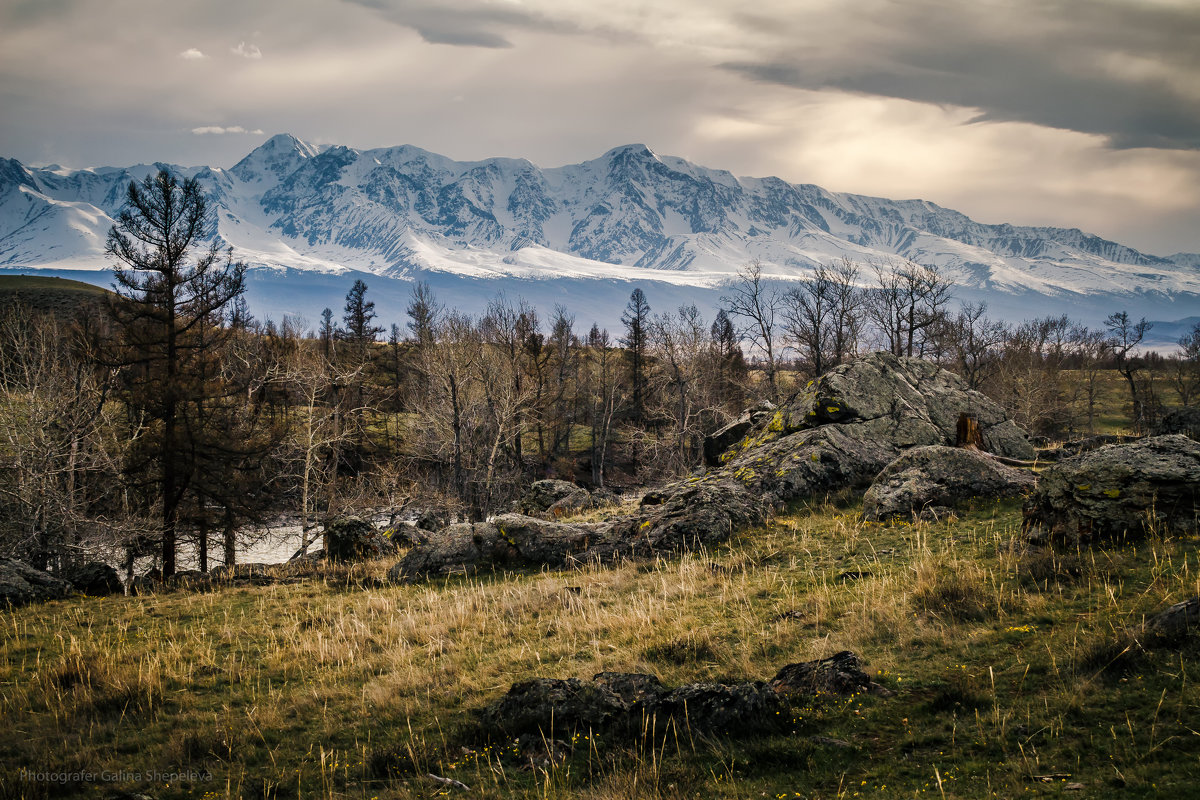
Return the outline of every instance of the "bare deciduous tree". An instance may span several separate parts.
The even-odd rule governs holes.
[[[779,396],[777,377],[779,350],[777,321],[782,305],[782,298],[778,291],[764,279],[761,263],[756,259],[740,269],[727,294],[721,296],[721,302],[730,318],[737,322],[739,336],[750,343],[752,352],[757,351],[763,359],[767,378],[769,397],[776,401]]]
[[[931,335],[942,319],[952,294],[952,285],[935,267],[906,262],[900,264],[890,262],[873,264],[877,285],[869,292],[866,308],[883,346],[897,356],[923,356],[931,343]]]

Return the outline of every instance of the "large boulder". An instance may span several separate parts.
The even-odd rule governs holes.
[[[883,469],[865,493],[863,500],[863,517],[871,522],[900,517],[917,519],[925,512],[942,507],[953,507],[974,498],[1017,497],[1034,489],[1037,480],[1031,472],[1004,465],[989,455],[970,449],[931,445],[907,450]]]
[[[1150,437],[1128,444],[1110,445],[1056,463],[1041,474],[1038,487],[1025,504],[1023,528],[1029,541],[1076,544],[1105,539],[1140,538],[1153,531],[1168,533],[1195,533],[1200,512],[1200,443],[1179,434]]]
[[[728,462],[721,471],[704,477],[705,481],[728,481],[740,486],[750,495],[770,506],[780,506],[793,501],[866,484],[901,451],[896,441],[926,444],[933,437],[921,435],[922,431],[909,426],[904,419],[896,422],[874,420],[857,424],[831,424],[799,431],[746,450]]]
[[[566,481],[550,479],[533,482],[518,504],[519,511],[525,515],[543,514],[554,517],[562,516],[592,506],[592,498],[588,490]]]
[[[115,568],[105,563],[94,561],[70,567],[63,571],[62,577],[68,581],[82,594],[90,596],[104,596],[120,594],[124,594],[124,587]]]
[[[763,522],[765,518],[765,504],[737,482],[721,476],[704,476],[672,486],[661,502],[642,506],[637,513],[614,520],[605,529],[604,545],[612,556],[631,554],[645,556],[661,553],[678,553],[723,543],[735,532]]]
[[[66,597],[75,593],[75,588],[66,580],[34,567],[18,559],[0,558],[0,608],[8,606],[14,607]]]
[[[398,547],[388,535],[365,520],[355,517],[344,517],[333,520],[326,524],[324,531],[324,547],[326,558],[331,562],[351,562],[379,558],[395,553]]]
[[[1153,432],[1157,435],[1176,434],[1182,434],[1200,442],[1200,406],[1186,406],[1167,412],[1154,428]]]
[[[902,447],[923,444],[956,444],[959,417],[966,413],[978,422],[987,451],[1003,456],[1023,460],[1032,458],[1035,452],[1025,433],[1007,418],[1003,408],[980,392],[968,389],[960,377],[926,361],[876,352],[842,365],[813,381],[782,406],[756,438],[761,441],[832,423],[849,424],[880,421],[888,424],[878,429],[885,435],[892,429],[896,433],[888,438],[890,443]]]

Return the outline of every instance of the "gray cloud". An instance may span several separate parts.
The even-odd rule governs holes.
[[[462,160],[515,155],[549,167],[591,158],[618,144],[642,140],[656,150],[743,175],[775,175],[840,191],[930,199],[986,221],[1077,226],[1155,253],[1200,249],[1200,119],[1200,5],[1193,0],[745,0],[284,0],[126,0],[111,4],[82,0],[0,0],[0,156],[78,167],[156,161],[231,166],[255,144],[254,131],[290,132],[309,140],[364,148],[410,143]],[[211,57],[190,62],[178,55],[191,46]],[[260,47],[266,58],[237,57],[241,40],[247,54]],[[257,126],[244,135],[228,133],[247,121]]]
[[[17,0],[0,9],[0,18],[3,22],[3,27],[10,29],[19,29],[28,25],[38,24],[45,20],[60,18],[77,6],[78,0]]]
[[[506,33],[515,29],[550,30],[562,29],[562,25],[549,17],[514,6],[502,6],[476,0],[458,0],[454,2],[425,3],[418,0],[343,0],[348,3],[362,6],[377,12],[392,23],[415,30],[427,43],[488,48],[509,48],[513,46]]]
[[[1116,147],[1200,148],[1200,5],[1170,6],[1112,0],[1066,0],[1050,4],[1028,0],[1006,3],[868,2],[845,4],[814,26],[743,14],[735,19],[744,30],[765,39],[764,56],[724,62],[723,67],[754,80],[805,89],[830,89],[981,109],[979,120],[1021,121],[1108,137]],[[831,31],[836,33],[837,48],[820,46]]]
[[[641,32],[619,14],[596,13],[587,6],[567,2],[522,4],[480,0],[340,0],[345,3],[370,9],[394,24],[414,30],[426,43],[488,48],[510,48],[514,46],[512,35],[522,32],[546,33],[564,35],[589,35],[614,41],[632,41],[640,38]]]

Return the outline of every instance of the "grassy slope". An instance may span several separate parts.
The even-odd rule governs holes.
[[[15,275],[2,275],[0,279],[0,292],[15,291],[40,291],[44,290],[63,291],[73,291],[101,295],[105,294],[107,290],[101,287],[79,281],[54,277]]]
[[[428,797],[448,790],[419,775],[430,772],[459,779],[484,797],[991,797],[1063,795],[1093,797],[1187,796],[1200,781],[1200,694],[1193,684],[1196,647],[1114,659],[1119,632],[1165,604],[1200,593],[1196,542],[1152,540],[1137,546],[1023,560],[1011,548],[1020,519],[1015,504],[982,507],[957,522],[888,527],[858,523],[853,506],[798,510],[716,552],[653,563],[364,590],[343,579],[195,594],[63,601],[0,614],[0,714],[11,733],[0,736],[0,781],[9,796],[38,796],[50,787],[21,781],[16,770],[211,770],[211,782],[132,781],[75,787],[87,796],[140,788],[155,796]],[[797,710],[793,734],[726,741],[676,731],[656,743],[581,738],[565,765],[530,769],[500,747],[486,749],[471,733],[472,713],[524,677],[588,677],[599,670],[653,671],[666,682],[768,678],[783,664],[843,650],[860,652],[894,696],[823,700]]]
[[[83,309],[99,310],[110,291],[104,288],[73,280],[51,277],[0,275],[0,311],[14,306],[52,315],[67,324],[77,318]]]

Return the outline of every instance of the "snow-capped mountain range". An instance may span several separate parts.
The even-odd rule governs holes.
[[[411,146],[367,150],[312,145],[282,133],[269,139],[230,169],[168,167],[179,174],[198,178],[217,211],[218,236],[271,285],[277,300],[282,284],[341,285],[333,278],[366,272],[388,280],[433,279],[434,284],[476,287],[467,296],[506,286],[514,294],[597,302],[604,296],[627,297],[631,281],[662,288],[670,299],[714,295],[748,260],[757,259],[767,274],[786,281],[805,277],[815,265],[846,257],[862,264],[901,259],[938,266],[959,285],[961,297],[985,297],[995,306],[1032,316],[1029,303],[1068,312],[1072,303],[1094,308],[1162,308],[1159,319],[1200,314],[1200,255],[1156,257],[1075,229],[981,224],[955,211],[920,200],[897,201],[836,192],[773,178],[746,178],[656,153],[641,144],[618,147],[591,162],[546,169],[516,158],[460,162]],[[129,184],[163,165],[73,170],[0,159],[0,270],[97,271],[111,266],[103,253],[106,234]]]

